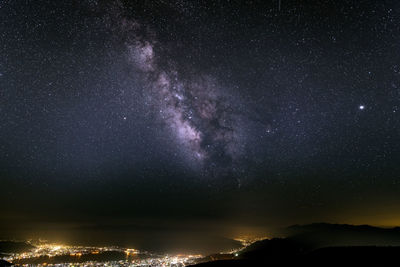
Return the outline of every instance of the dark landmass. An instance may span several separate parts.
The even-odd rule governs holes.
[[[4,260],[0,259],[0,267],[11,266],[12,264]]]
[[[359,226],[343,224],[338,224],[316,223],[317,224],[303,225],[297,225],[289,227],[284,231],[286,236],[291,240],[308,244],[316,248],[331,246],[400,246],[400,227],[390,228],[382,228],[365,225],[359,225]]]
[[[7,241],[0,241],[0,253],[19,253],[26,252],[35,247],[25,242]]]
[[[304,254],[292,255],[289,253],[286,254],[287,257],[270,257],[272,258],[262,257],[248,258],[242,257],[236,260],[221,260],[197,264],[196,267],[231,266],[312,266],[391,266],[398,261],[398,255],[400,255],[400,247],[369,247],[331,247],[318,249]],[[281,256],[286,253],[281,253],[280,256]]]
[[[400,250],[400,228],[393,228],[389,229],[367,226],[340,225],[328,224],[313,224],[302,226],[293,226],[286,229],[288,236],[285,238],[277,238],[269,240],[264,240],[256,242],[240,252],[238,256],[228,260],[220,259],[213,261],[200,263],[194,266],[204,267],[213,266],[284,266],[293,265],[316,266],[340,266],[345,265],[368,266],[386,266],[397,261]]]

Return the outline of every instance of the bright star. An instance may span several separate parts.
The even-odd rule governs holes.
[[[365,106],[364,105],[360,105],[359,108],[360,110],[364,110],[365,108]]]

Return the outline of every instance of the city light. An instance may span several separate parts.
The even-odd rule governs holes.
[[[33,247],[29,252],[3,254],[2,259],[17,265],[26,265],[32,266],[31,262],[35,262],[34,266],[55,266],[59,267],[64,266],[126,266],[164,266],[181,267],[201,262],[205,255],[193,254],[195,255],[187,254],[163,255],[138,250],[133,248],[110,247],[73,246],[51,243],[40,241],[36,243],[28,241]],[[226,252],[219,253],[229,257],[238,257],[241,250],[255,242],[265,238],[240,238],[235,238],[243,245],[239,248]],[[121,258],[117,260],[105,260],[104,256],[108,253],[119,256]],[[217,256],[211,260],[218,260]],[[59,262],[62,258],[64,262]]]

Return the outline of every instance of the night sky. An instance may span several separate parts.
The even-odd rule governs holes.
[[[0,195],[1,211],[0,236],[10,238],[43,237],[56,240],[72,241],[131,242],[149,237],[160,240],[186,236],[234,237],[240,235],[271,234],[273,229],[299,223],[326,222],[400,226],[400,2],[396,0],[325,1],[267,0],[240,1],[128,0],[41,1],[25,0],[1,0],[0,5]]]

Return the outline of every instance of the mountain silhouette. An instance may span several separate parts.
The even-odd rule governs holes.
[[[313,266],[338,266],[345,265],[368,266],[388,266],[397,261],[398,255],[400,255],[400,228],[382,228],[365,225],[357,226],[353,225],[339,224],[316,223],[308,225],[295,225],[284,229],[285,238],[277,238],[255,242],[240,252],[237,257],[231,260],[221,260],[210,262],[206,262],[196,265],[200,267],[217,266],[290,266],[296,265]]]
[[[355,226],[357,225],[340,224],[314,223],[316,224],[302,225],[296,225],[286,228],[284,231],[287,238],[293,241],[303,243],[316,248],[332,246],[400,246],[400,227],[390,228],[382,228],[365,225]]]

